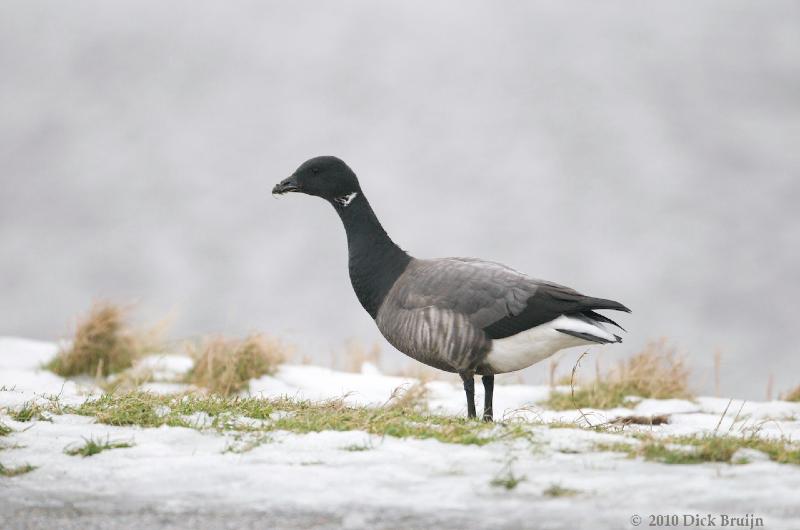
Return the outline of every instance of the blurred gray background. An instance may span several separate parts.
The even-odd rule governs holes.
[[[777,392],[799,383],[800,357],[796,343],[800,258],[800,4],[793,2],[688,1],[684,2],[338,2],[56,1],[4,0],[0,14],[0,334],[52,339],[68,335],[75,316],[99,297],[134,304],[139,321],[152,322],[172,313],[174,338],[211,333],[242,334],[256,329],[286,337],[317,362],[329,364],[349,337],[369,344],[381,337],[351,291],[347,274],[345,235],[333,210],[321,201],[298,195],[274,201],[269,189],[311,155],[336,154],[351,164],[390,235],[416,257],[473,256],[499,261],[533,275],[627,303],[635,312],[620,319],[630,332],[623,346],[596,351],[605,366],[638,350],[651,338],[666,337],[689,357],[698,391],[711,392],[714,351],[722,352],[722,392],[762,400],[771,373]],[[407,361],[382,340],[384,368],[397,368]],[[543,381],[544,367],[527,369],[527,380]]]

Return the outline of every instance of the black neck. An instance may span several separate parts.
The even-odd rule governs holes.
[[[384,230],[363,193],[359,190],[356,196],[345,207],[342,202],[331,201],[344,224],[347,235],[349,254],[349,272],[352,285],[361,304],[374,319],[386,295],[412,258],[394,243]]]

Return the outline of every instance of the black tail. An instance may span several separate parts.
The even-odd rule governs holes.
[[[622,311],[630,313],[632,311],[622,304],[612,300],[590,297],[586,297],[579,302],[588,310],[602,309],[611,310]]]
[[[614,326],[618,328],[623,331],[628,331],[613,320],[603,315],[590,310],[587,311],[583,311],[581,314],[593,320],[600,322],[606,323]]]

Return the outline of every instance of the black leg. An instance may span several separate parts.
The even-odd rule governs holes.
[[[493,410],[492,406],[494,382],[494,375],[483,375],[482,380],[485,392],[483,420],[489,422],[493,421]]]
[[[463,384],[467,399],[468,415],[469,418],[476,418],[476,412],[474,398],[474,372],[464,372],[459,374],[463,380]]]

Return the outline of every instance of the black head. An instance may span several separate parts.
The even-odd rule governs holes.
[[[284,194],[290,192],[297,192],[320,197],[330,201],[345,201],[349,203],[361,190],[356,175],[341,159],[333,156],[319,156],[306,161],[289,177],[278,184],[273,189],[272,194]]]

